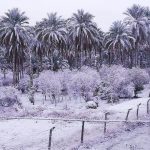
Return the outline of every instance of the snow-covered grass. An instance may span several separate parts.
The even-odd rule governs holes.
[[[80,143],[81,126],[81,122],[73,122],[53,121],[19,120],[12,120],[7,121],[0,121],[0,145],[2,150],[21,150],[19,149],[26,150],[46,150],[48,145],[48,141],[49,131],[50,128],[55,126],[56,127],[53,132],[53,136],[52,149],[57,150],[69,150],[78,149],[82,150],[86,149],[101,150],[111,149],[115,150],[119,150],[118,147],[124,149],[129,149],[130,143],[132,147],[144,148],[144,150],[148,150],[150,143],[146,141],[149,136],[149,132],[148,130],[149,126],[139,126],[135,124],[109,123],[107,126],[107,132],[105,136],[103,133],[103,124],[95,123],[85,123],[85,137],[83,146]],[[146,115],[146,103],[148,99],[148,93],[149,93],[147,89],[140,94],[142,98],[121,102],[117,104],[108,104],[104,103],[96,110],[86,109],[83,106],[83,104],[69,111],[64,109],[60,105],[52,107],[47,110],[49,114],[47,117],[52,117],[51,113],[53,113],[55,117],[59,117],[70,118],[68,117],[80,118],[103,119],[104,117],[104,112],[108,111],[111,112],[109,119],[124,119],[126,115],[127,109],[131,107],[134,109],[129,116],[129,119],[136,119],[136,109],[138,104],[142,103],[139,115],[140,115],[139,119],[145,119],[149,116]],[[136,141],[140,139],[140,133],[143,138],[140,144]],[[37,110],[37,106],[33,106]],[[55,108],[57,113],[54,113]],[[135,129],[131,132],[134,127]],[[61,113],[64,111],[66,113]],[[72,115],[70,114],[72,111]],[[133,141],[131,144],[131,140]]]

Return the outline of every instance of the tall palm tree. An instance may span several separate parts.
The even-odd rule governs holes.
[[[51,60],[53,65],[53,54],[56,49],[58,49],[61,54],[64,55],[64,51],[66,46],[66,36],[67,32],[66,27],[66,22],[61,16],[57,16],[57,13],[50,13],[52,14],[48,14],[48,18],[44,18],[41,22],[37,23],[36,28],[37,39],[40,41],[44,42],[46,47],[47,47],[47,51],[44,52],[47,53],[48,56],[51,56]]]
[[[139,44],[143,44],[147,39],[148,28],[147,27],[148,18],[146,17],[145,8],[140,6],[141,5],[133,5],[132,7],[127,9],[127,10],[124,14],[126,15],[126,19],[125,17],[124,21],[130,28],[133,35],[136,40],[135,47],[135,66],[139,65],[138,64],[138,56]]]
[[[80,59],[80,68],[82,64],[82,52],[85,52],[85,56],[88,53],[91,58],[91,51],[94,46],[94,45],[98,40],[98,36],[99,34],[98,29],[96,23],[93,22],[93,18],[94,18],[91,14],[82,10],[78,10],[76,14],[75,12],[71,18],[70,18],[68,22],[69,34],[69,42],[71,46],[72,44],[71,50],[72,48],[75,52],[76,64],[77,66],[77,63]]]
[[[145,15],[145,16],[147,19],[146,26],[147,24],[147,40],[145,41],[148,43],[144,43],[146,44],[142,47],[144,48],[141,58],[142,57],[143,60],[143,57],[146,57],[146,66],[150,64],[150,58],[149,60],[150,52],[150,11],[149,7],[145,7],[145,13],[144,11]],[[141,65],[141,62],[140,63]]]
[[[121,21],[118,21],[114,22],[110,28],[110,29],[108,33],[107,32],[104,38],[104,45],[107,50],[108,48],[109,60],[109,65],[111,65],[111,54],[114,54],[114,56],[118,55],[117,58],[119,57],[120,59],[121,64],[123,64],[123,53],[126,49],[126,51],[131,50],[134,45],[135,40],[132,36],[125,24],[124,25]]]
[[[31,49],[32,49],[35,56],[38,60],[39,64],[39,67],[38,67],[40,71],[42,69],[42,65],[43,57],[45,54],[45,48],[46,50],[44,42],[40,41],[35,38],[33,40]]]
[[[98,39],[95,44],[95,49],[94,47],[95,51],[97,51],[99,55],[99,58],[98,63],[101,67],[102,63],[103,59],[102,61],[103,58],[102,57],[103,43],[104,38],[104,34],[101,29],[98,29],[98,34],[99,32],[97,39]],[[96,54],[95,53],[95,55],[96,55]]]
[[[7,10],[9,11],[4,14],[6,15],[1,17],[0,28],[0,43],[4,46],[5,46],[8,51],[7,50],[8,57],[13,66],[13,78],[14,84],[18,82],[19,78],[23,72],[23,65],[25,58],[25,53],[26,49],[28,46],[29,39],[30,37],[28,33],[29,26],[28,28],[27,24],[28,26],[28,18],[26,17],[24,12],[20,12],[20,10],[16,8],[15,8],[11,10]]]

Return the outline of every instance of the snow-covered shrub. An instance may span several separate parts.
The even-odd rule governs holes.
[[[96,102],[92,101],[88,101],[86,104],[86,108],[88,108],[89,110],[89,108],[93,109],[97,109],[98,105],[97,106]]]
[[[145,69],[135,68],[134,68],[130,70],[129,73],[129,77],[132,83],[133,83],[134,89],[135,97],[137,97],[138,92],[144,89],[144,85],[149,83],[149,79],[150,79],[149,75]]]
[[[122,66],[115,65],[110,67],[104,66],[103,65],[99,72],[93,69],[87,67],[82,68],[79,70],[67,70],[55,72],[49,71],[44,71],[40,73],[39,77],[34,80],[34,85],[36,85],[41,92],[45,95],[45,99],[49,95],[50,99],[54,101],[62,96],[66,96],[66,95],[70,97],[76,96],[76,98],[80,97],[80,96],[86,100],[84,101],[91,101],[93,97],[97,97],[99,99],[106,100],[109,102],[115,102],[119,100],[119,98],[130,98],[134,96],[135,89],[140,86],[140,87],[149,82],[149,77],[148,73],[144,70],[140,69],[130,69],[122,67]]]
[[[118,90],[118,94],[119,98],[130,98],[134,96],[134,87],[132,83],[129,83],[125,84],[127,83],[123,84],[121,82],[120,87],[115,91],[117,92]]]
[[[8,87],[0,87],[0,98],[5,97],[11,97],[15,96],[19,94],[18,90],[11,86],[6,86]]]
[[[13,77],[12,72],[8,72],[7,76],[6,77],[5,79],[4,76],[1,72],[0,75],[0,86],[9,86],[13,84]]]
[[[9,107],[14,105],[15,104],[20,105],[21,107],[21,103],[19,101],[17,96],[19,93],[15,88],[8,86],[10,87],[0,87],[0,106],[3,107]]]
[[[41,73],[38,78],[35,79],[35,83],[38,85],[38,89],[42,91],[44,95],[45,94],[47,94],[45,93],[52,95],[50,96],[56,95],[54,96],[59,96],[61,94],[61,90],[62,88],[60,80],[58,74],[50,71],[45,71]]]
[[[104,99],[108,101],[108,102],[112,101],[118,101],[119,99],[119,97],[129,97],[129,98],[133,96],[133,93],[134,89],[132,84],[129,78],[129,69],[124,68],[121,66],[115,65],[111,67],[103,66],[100,70],[100,76],[102,80],[103,83],[101,85],[100,90],[99,88],[100,94],[101,99]]]
[[[136,91],[138,92],[138,91],[142,90],[144,85],[149,83],[149,76],[145,69],[136,68],[130,69],[122,67],[122,66],[115,65],[110,67],[104,66],[100,69],[100,76],[102,80],[103,84],[102,82],[100,89],[99,88],[101,100],[102,99],[106,99],[109,101],[114,101],[113,99],[118,97],[119,98],[129,98],[133,97]]]
[[[9,86],[13,84],[13,82],[12,78],[8,78],[8,76],[5,80],[3,77],[2,81],[2,85],[5,86]]]
[[[58,80],[60,81],[61,85],[61,95],[63,95],[64,96],[69,94],[68,91],[69,93],[69,88],[71,77],[74,73],[72,73],[74,72],[67,69],[64,71],[58,71],[57,74]]]
[[[24,77],[19,80],[21,81],[19,81],[17,89],[21,91],[23,93],[27,92],[29,89],[29,76],[28,75],[24,75]]]
[[[79,71],[73,73],[71,76],[70,81],[68,86],[70,87],[68,88],[70,92],[70,93],[75,94],[81,96],[89,95],[93,95],[93,94],[95,90],[100,84],[101,80],[100,81],[100,77],[97,71],[92,69],[88,69],[86,70],[87,69]]]

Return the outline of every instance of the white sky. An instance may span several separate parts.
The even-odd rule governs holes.
[[[124,17],[123,13],[126,9],[134,4],[140,4],[143,6],[149,6],[150,8],[150,0],[0,0],[0,16],[1,16],[9,9],[18,7],[21,11],[25,11],[27,16],[30,18],[30,25],[34,25],[36,21],[40,21],[42,17],[43,18],[46,17],[47,13],[53,12],[57,12],[57,13],[65,18],[69,17],[73,14],[72,13],[77,11],[77,9],[83,9],[86,11],[88,11],[95,16],[95,21],[103,31],[107,31],[112,23],[114,21],[118,20],[122,20]]]

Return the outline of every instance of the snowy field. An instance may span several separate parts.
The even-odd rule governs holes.
[[[97,150],[130,150],[134,149],[149,150],[150,144],[149,140],[150,134],[150,126],[148,125],[136,126],[134,130],[132,126],[127,129],[130,129],[126,131],[116,129],[112,131],[109,130],[107,134],[104,137],[102,130],[101,131],[102,125],[95,125],[91,124],[86,126],[85,144],[81,145],[80,142],[80,134],[81,124],[77,123],[51,123],[47,121],[42,121],[38,122],[34,121],[9,121],[9,123],[6,121],[2,122],[1,121],[0,130],[1,133],[0,140],[1,149],[8,150],[46,150],[48,146],[48,142],[49,130],[51,127],[55,126],[56,128],[53,133],[52,149],[57,150],[73,150],[77,149],[82,150],[86,149]]]
[[[53,150],[83,150],[87,149],[94,150],[150,150],[150,142],[147,140],[150,136],[150,126],[147,124],[139,124],[131,123],[133,124],[117,123],[109,123],[107,126],[107,132],[104,136],[103,129],[103,124],[95,123],[85,123],[85,136],[83,145],[80,144],[81,130],[81,122],[73,122],[55,121],[21,120],[4,120],[0,122],[0,148],[3,150],[47,150],[48,146],[49,129],[54,126],[55,128],[53,132],[52,147]],[[72,110],[61,110],[61,106],[57,106],[56,117],[63,118],[77,118],[100,119],[104,119],[104,112],[108,111],[111,112],[109,119],[125,119],[126,113],[129,108],[133,108],[129,116],[129,119],[136,120],[136,110],[138,103],[143,103],[140,107],[139,118],[143,120],[145,119],[149,119],[149,116],[146,115],[146,103],[148,99],[148,90],[146,90],[140,95],[143,98],[134,99],[126,101],[116,104],[104,104],[97,109],[96,110],[84,109],[83,104],[77,107]],[[54,117],[54,114],[49,113],[49,117]],[[53,113],[55,107],[50,109]],[[106,110],[102,109],[104,105]]]

